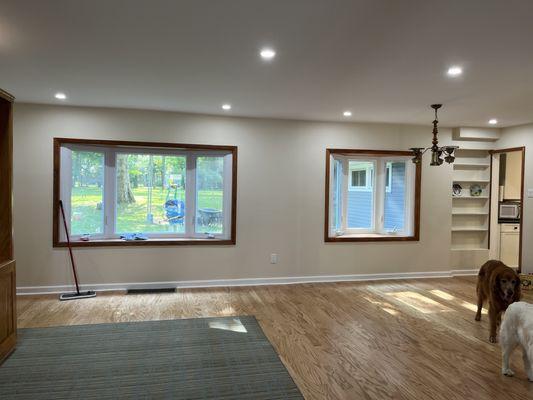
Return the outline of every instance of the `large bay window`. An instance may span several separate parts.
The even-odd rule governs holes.
[[[166,244],[235,243],[236,146],[218,146],[84,140],[76,139],[54,139],[55,172],[54,211],[54,245],[61,246],[65,244],[66,237],[58,208],[59,200],[63,203],[72,242],[76,245]]]
[[[327,149],[326,176],[326,218],[325,241],[419,240],[420,181],[421,173],[420,166],[412,163],[410,153],[398,151],[343,150]]]

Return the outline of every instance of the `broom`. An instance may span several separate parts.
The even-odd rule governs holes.
[[[61,211],[68,246],[72,268],[76,288],[76,292],[72,293],[64,293],[59,296],[59,301],[70,300],[88,298],[95,297],[97,292],[93,291],[80,291],[77,274],[76,268],[70,241],[69,232],[65,215],[63,204],[61,200],[59,200],[59,207]]]

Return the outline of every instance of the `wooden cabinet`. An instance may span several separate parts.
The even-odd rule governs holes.
[[[501,224],[500,249],[500,259],[502,262],[510,267],[517,268],[519,264],[520,235],[520,224]]]
[[[16,306],[15,302],[16,288],[15,263],[14,261],[10,261],[0,265],[0,363],[9,355],[14,348],[16,343]]]
[[[505,152],[506,156],[505,181],[504,190],[504,200],[517,200],[521,199],[522,173],[522,151]]]
[[[13,159],[12,142],[12,115],[13,97],[0,89],[0,363],[14,350],[16,342],[16,294],[15,263],[13,259],[12,216],[12,190],[13,172],[12,163]]]

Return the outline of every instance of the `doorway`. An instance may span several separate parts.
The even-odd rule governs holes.
[[[490,239],[490,258],[499,260],[521,272],[522,260],[523,214],[524,186],[525,147],[512,148],[495,150],[491,151],[492,168],[491,169],[492,183],[490,204],[491,214],[489,235]]]

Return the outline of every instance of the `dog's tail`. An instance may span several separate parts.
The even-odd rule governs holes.
[[[478,276],[476,288],[476,291],[479,297],[482,290],[482,286],[481,288],[482,283],[486,278],[488,265],[490,265],[490,261],[489,261],[484,264],[481,267],[479,271]]]

